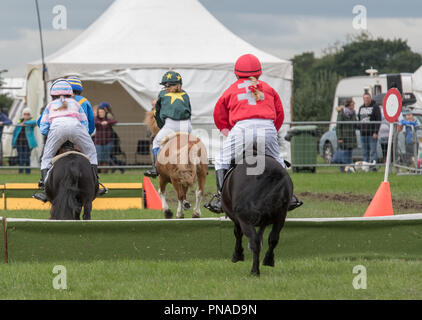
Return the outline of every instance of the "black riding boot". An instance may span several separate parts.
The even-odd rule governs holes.
[[[153,156],[152,169],[150,170],[145,171],[144,174],[145,176],[155,178],[159,175],[156,167],[156,163],[158,155],[159,154],[157,154],[153,152]]]
[[[96,182],[98,185],[98,189],[96,197],[97,196],[101,196],[107,193],[108,191],[108,189],[103,185],[99,182],[98,172],[98,168],[97,165],[93,165],[91,164],[92,169],[94,174],[94,177],[96,177]]]
[[[32,195],[32,197],[45,203],[48,199],[45,190],[45,186],[44,181],[47,175],[48,169],[42,169],[41,172],[41,178],[38,184],[39,188],[41,188],[41,191]]]
[[[303,203],[302,201],[298,199],[295,195],[293,195],[291,200],[289,204],[288,211],[291,211],[301,206]]]
[[[224,177],[227,171],[226,169],[220,169],[215,172],[216,176],[217,194],[214,194],[210,202],[204,204],[204,207],[215,213],[223,213],[221,200],[221,196],[224,179]]]

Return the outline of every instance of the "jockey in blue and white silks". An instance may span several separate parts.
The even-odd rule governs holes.
[[[87,98],[81,95],[83,88],[81,80],[78,77],[74,76],[70,76],[72,77],[67,77],[66,79],[70,84],[72,87],[73,93],[73,97],[82,107],[87,117],[88,123],[88,132],[92,137],[95,133],[95,124],[94,115],[91,103],[90,102]]]

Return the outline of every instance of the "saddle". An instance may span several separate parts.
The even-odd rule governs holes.
[[[75,154],[80,155],[84,157],[88,160],[90,160],[90,158],[86,155],[81,152],[74,150],[70,150],[72,151],[67,151],[63,153],[56,155],[52,160],[52,166],[58,160],[67,156],[71,154]]]
[[[180,136],[185,135],[187,136],[191,135],[193,135],[187,132],[174,132],[165,137],[161,142],[161,147],[162,147],[168,142],[172,139],[180,135]]]

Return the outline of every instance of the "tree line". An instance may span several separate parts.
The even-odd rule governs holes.
[[[405,39],[393,39],[373,38],[368,32],[353,36],[349,36],[343,44],[337,43],[324,50],[321,57],[315,57],[314,52],[305,52],[293,57],[292,61],[294,73],[293,90],[293,121],[326,121],[330,120],[333,101],[337,84],[342,78],[362,75],[366,75],[365,70],[371,68],[377,69],[379,74],[413,72],[422,65],[422,56],[418,53],[412,51]]]

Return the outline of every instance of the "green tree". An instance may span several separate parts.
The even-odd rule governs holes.
[[[9,110],[13,103],[13,99],[8,96],[9,95],[4,94],[0,94],[0,111],[5,110]],[[1,71],[0,72],[0,88],[1,88],[3,84],[2,77],[2,73],[5,71],[3,70]]]
[[[342,78],[365,74],[365,70],[372,67],[376,69],[381,73],[393,73],[414,72],[422,63],[422,56],[412,51],[405,40],[399,39],[390,40],[379,38],[373,38],[369,33],[364,33],[354,36],[349,36],[344,44],[337,43],[323,51],[323,55],[317,59],[313,52],[305,52],[292,58],[294,74],[293,89],[294,100],[293,121],[308,121],[315,120],[326,121],[330,118],[333,100],[338,81]]]

